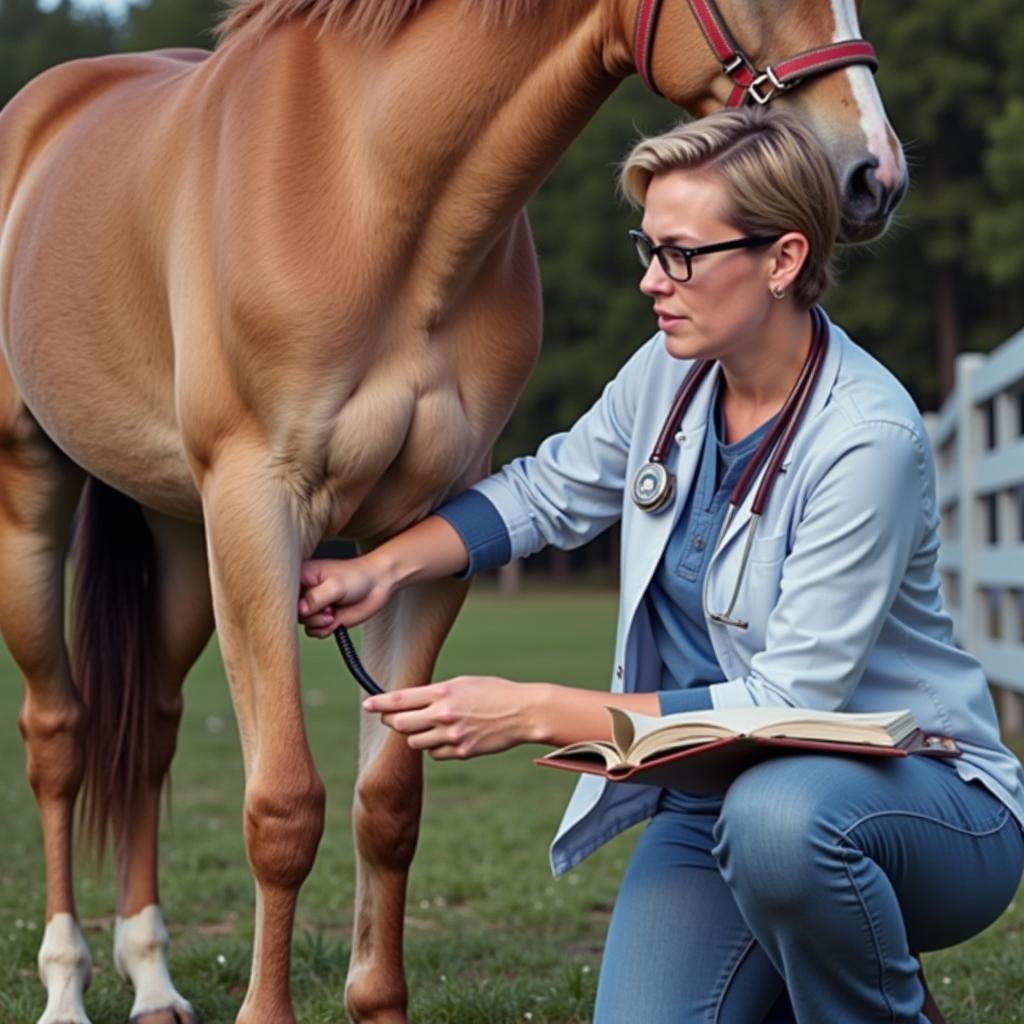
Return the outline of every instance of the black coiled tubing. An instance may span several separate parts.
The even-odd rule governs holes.
[[[356,651],[346,628],[338,625],[334,632],[334,636],[344,661],[349,670],[361,687],[370,695],[378,695],[386,692],[373,679],[365,669]]]

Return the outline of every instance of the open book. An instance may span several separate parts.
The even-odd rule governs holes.
[[[905,756],[910,753],[926,753],[935,756],[956,756],[959,752],[950,738],[922,735],[909,711],[870,713],[827,712],[787,707],[751,707],[690,712],[654,717],[609,707],[612,725],[612,739],[574,743],[535,760],[537,764],[604,776],[612,780],[645,783],[701,793],[722,793],[737,774],[760,760],[787,753],[815,752],[868,756]]]

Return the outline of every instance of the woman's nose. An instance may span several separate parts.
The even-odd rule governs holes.
[[[638,286],[642,293],[649,296],[670,294],[674,287],[674,283],[665,272],[657,259],[653,259],[646,269]]]

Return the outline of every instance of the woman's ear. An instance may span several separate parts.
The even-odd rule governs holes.
[[[780,237],[772,246],[772,257],[769,267],[769,288],[774,295],[789,290],[797,278],[806,260],[809,250],[809,244],[805,236],[798,232],[788,232]]]

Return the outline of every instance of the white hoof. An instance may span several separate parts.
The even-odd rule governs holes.
[[[92,959],[76,921],[71,914],[55,914],[47,925],[38,957],[39,974],[47,993],[47,1005],[37,1024],[90,1024],[84,1005],[84,993],[91,981]]]
[[[131,1012],[131,1019],[161,1012],[174,1014],[183,1021],[195,1020],[191,1006],[175,989],[170,977],[166,960],[169,938],[159,907],[153,904],[130,918],[118,918],[115,925],[114,944],[114,964],[121,977],[131,982],[135,992],[135,998]]]

